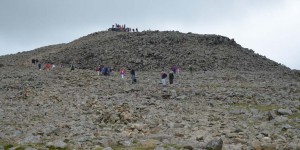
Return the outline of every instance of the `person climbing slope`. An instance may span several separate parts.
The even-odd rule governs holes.
[[[165,71],[162,71],[161,74],[161,79],[163,87],[166,87],[166,81],[167,75]]]
[[[126,72],[124,68],[120,70],[121,79],[122,78],[124,78]]]
[[[174,73],[171,69],[169,75],[169,80],[171,86],[173,83],[174,77]]]

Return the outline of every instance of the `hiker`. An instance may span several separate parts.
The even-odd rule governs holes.
[[[38,65],[38,69],[41,70],[42,64],[40,62]]]
[[[106,65],[104,68],[104,74],[105,76],[109,76],[109,69]]]
[[[180,73],[180,69],[181,68],[177,67],[176,72],[176,74],[179,74]]]
[[[193,71],[192,65],[189,65],[189,70],[191,75],[192,75]]]
[[[165,71],[162,71],[161,73],[162,83],[163,87],[166,87],[166,81],[167,75]]]
[[[31,61],[34,66],[36,64],[36,60],[34,59],[31,60]]]
[[[101,69],[101,74],[105,75],[105,68],[104,65]]]
[[[50,62],[49,64],[48,62],[45,66],[45,68],[48,72],[50,70],[51,66]]]
[[[100,75],[100,65],[96,67],[96,71],[98,76]]]
[[[138,32],[138,28],[136,28],[136,32]]]
[[[71,66],[71,71],[75,70],[75,67],[72,63]]]
[[[171,71],[172,70],[175,75],[176,73],[177,67],[174,65],[171,67]]]
[[[107,67],[107,76],[110,76],[111,74],[111,68],[109,67]]]
[[[130,74],[131,74],[132,84],[136,83],[137,82],[136,79],[135,74],[135,70],[133,69],[131,69]]]
[[[171,69],[169,75],[169,80],[171,86],[173,83],[174,77],[174,73]]]
[[[126,72],[125,69],[121,69],[120,74],[122,79],[123,78],[124,78]]]

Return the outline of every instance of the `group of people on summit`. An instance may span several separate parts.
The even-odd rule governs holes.
[[[138,32],[138,28],[134,29],[135,28],[126,27],[125,23],[124,25],[117,24],[117,22],[114,26],[113,24],[111,29],[112,31],[116,31],[131,32]]]

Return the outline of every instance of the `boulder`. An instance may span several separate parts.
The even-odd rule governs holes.
[[[170,90],[171,94],[171,97],[172,99],[177,97],[177,93],[176,90]]]
[[[52,146],[56,148],[66,148],[67,146],[67,145],[64,141],[60,140],[56,140],[52,142],[48,142],[47,145],[46,143],[47,147],[51,147]]]
[[[184,100],[188,97],[186,95],[182,95],[175,98],[178,100]]]
[[[281,108],[277,110],[278,114],[281,115],[292,115],[293,114],[291,110],[289,109],[285,109]]]
[[[223,140],[221,139],[214,139],[210,141],[209,141],[206,146],[206,149],[211,150],[222,150],[223,144]]]
[[[276,115],[276,112],[274,110],[270,110],[272,111],[269,111],[267,115],[268,117],[268,119],[269,121],[275,119]]]

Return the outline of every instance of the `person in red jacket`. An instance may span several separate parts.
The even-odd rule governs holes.
[[[50,70],[51,66],[50,62],[49,64],[48,62],[45,66],[45,68],[48,72]]]

